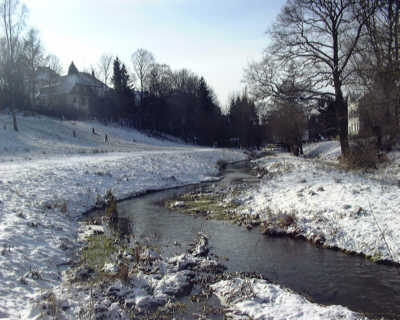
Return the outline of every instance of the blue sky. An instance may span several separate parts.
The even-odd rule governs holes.
[[[260,57],[263,49],[267,43],[266,30],[271,24],[286,0],[104,0],[25,0],[29,12],[29,24],[40,31],[40,35],[46,49],[60,58],[65,68],[73,60],[79,69],[88,68],[96,64],[102,52],[117,54],[130,68],[130,56],[137,48],[143,48],[152,52],[158,62],[169,64],[173,69],[187,68],[204,77],[215,91],[221,103],[225,104],[230,94],[243,88],[241,81],[244,67],[251,61]]]

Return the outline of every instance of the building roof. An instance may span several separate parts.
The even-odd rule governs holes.
[[[79,72],[73,62],[72,62],[69,68],[68,74],[64,76],[59,77],[56,84],[48,86],[41,88],[41,94],[54,95],[63,94],[67,94],[71,92],[75,86],[83,86],[95,89],[105,88],[107,86],[103,82],[97,79],[94,75],[84,72]]]

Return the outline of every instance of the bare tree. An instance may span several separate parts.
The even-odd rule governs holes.
[[[158,64],[153,64],[149,73],[148,80],[148,88],[150,93],[156,96],[160,97],[164,97],[168,95],[172,90],[172,73],[171,69],[168,65],[164,64]]]
[[[114,58],[115,57],[111,54],[102,54],[97,65],[97,68],[105,84],[108,85],[109,80],[112,72],[112,65]]]
[[[18,131],[17,121],[15,111],[16,97],[17,93],[21,86],[18,82],[20,75],[18,72],[20,69],[18,63],[21,57],[22,46],[21,41],[21,36],[24,28],[27,11],[26,7],[17,0],[1,0],[0,5],[1,23],[5,38],[5,52],[6,56],[4,60],[5,64],[4,69],[5,88],[10,98],[10,109],[12,114],[14,131]]]
[[[28,84],[30,103],[34,104],[35,89],[36,85],[35,76],[37,69],[45,64],[44,50],[39,37],[38,31],[34,29],[30,29],[27,35],[24,40],[24,45],[23,49],[24,51],[24,56],[27,68]]]
[[[132,54],[131,58],[133,66],[133,69],[139,82],[140,86],[140,92],[141,102],[143,99],[147,79],[150,72],[153,64],[155,63],[155,59],[152,53],[144,49],[138,49]]]
[[[347,105],[344,98],[343,91],[354,71],[351,67],[350,60],[355,52],[367,19],[373,13],[368,6],[363,5],[364,1],[356,0],[288,0],[269,33],[273,44],[267,49],[268,55],[267,64],[261,78],[268,82],[270,78],[276,77],[276,71],[289,65],[294,61],[297,67],[297,71],[305,90],[310,94],[329,95],[335,98],[335,106],[338,122],[342,154],[346,155],[349,148],[347,132]],[[258,83],[263,86],[263,81]]]
[[[46,58],[47,62],[47,67],[51,70],[58,74],[64,73],[63,72],[63,68],[60,60],[57,56],[53,54],[49,54]]]

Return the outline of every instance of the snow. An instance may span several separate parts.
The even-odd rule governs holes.
[[[95,304],[88,292],[81,292],[79,296],[69,296],[77,293],[61,286],[62,272],[70,262],[71,256],[79,247],[79,218],[83,212],[95,206],[97,201],[110,189],[119,200],[151,190],[173,187],[196,182],[213,180],[218,171],[216,164],[218,160],[233,161],[245,159],[244,153],[222,149],[198,148],[174,141],[158,140],[133,130],[103,125],[97,122],[61,121],[43,117],[18,117],[20,132],[13,132],[9,115],[0,115],[0,317],[11,319],[37,319],[42,317],[42,311],[38,310],[38,302],[47,301],[50,309],[52,298],[46,292],[53,290],[57,294],[59,307],[67,309],[73,300],[103,311],[106,318],[117,318],[123,313],[118,304],[107,301]],[[365,254],[380,259],[400,261],[400,244],[396,237],[400,230],[398,186],[387,179],[400,171],[392,165],[367,176],[344,171],[331,165],[279,153],[275,156],[259,159],[256,164],[267,169],[269,173],[260,180],[260,185],[242,193],[239,198],[241,212],[266,217],[283,212],[295,215],[296,225],[287,227],[311,239],[323,235],[325,245]],[[251,281],[251,296],[235,297],[236,287],[243,287],[239,280],[218,283],[214,287],[216,294],[224,299],[235,319],[250,316],[257,319],[359,319],[358,315],[338,306],[322,307],[284,289],[261,280]],[[171,259],[175,273],[168,274],[171,264],[160,263],[160,272],[165,271],[161,279],[151,279],[141,273],[136,276],[137,286],[130,299],[138,306],[161,301],[169,293],[179,294],[186,286],[189,275],[184,268],[201,260],[186,254]],[[325,159],[335,160],[332,155],[337,153],[337,144],[306,146],[305,151]],[[157,300],[149,296],[145,288],[150,285],[157,294]],[[86,230],[86,236],[91,232],[104,232],[101,227],[92,226],[92,230]],[[114,272],[114,265],[107,265],[105,270]],[[398,156],[393,154],[393,164],[398,164]],[[104,143],[104,134],[111,140],[109,144]],[[201,261],[204,268],[213,262]],[[92,134],[93,127],[97,134]]]
[[[323,306],[312,303],[303,297],[277,285],[269,283],[265,280],[253,279],[241,279],[237,278],[232,280],[223,280],[211,286],[211,287],[220,300],[222,304],[228,307],[228,316],[233,319],[276,320],[300,319],[309,320],[328,319],[353,320],[366,318],[341,306]]]
[[[151,150],[154,146],[165,147],[174,147],[179,148],[183,147],[183,143],[178,141],[159,140],[146,135],[135,130],[123,128],[113,124],[105,125],[95,121],[82,122],[80,121],[66,121],[58,120],[42,116],[17,116],[19,132],[15,132],[12,128],[12,122],[9,115],[0,114],[0,161],[19,160],[25,160],[54,157],[69,156],[72,154],[81,155],[98,153],[115,152],[144,151]],[[110,143],[104,143],[105,134],[107,134]],[[92,128],[94,128],[96,134],[92,134]],[[75,130],[76,137],[72,136]]]
[[[317,158],[323,160],[336,162],[341,154],[340,142],[335,140],[336,141],[328,141],[313,143],[304,144],[303,149],[305,156],[313,158]]]
[[[400,218],[398,209],[400,205],[398,176],[392,174],[388,177],[387,172],[395,172],[398,167],[398,159],[385,168],[373,172],[347,171],[335,165],[318,161],[295,157],[284,153],[278,153],[274,156],[266,157],[254,162],[268,173],[261,179],[259,184],[243,192],[238,198],[242,204],[238,209],[239,213],[254,215],[259,214],[268,227],[284,215],[292,216],[295,222],[283,229],[288,234],[300,236],[327,246],[365,255],[377,260],[385,260],[400,262],[400,240],[397,236],[400,232]],[[320,154],[323,158],[332,151],[332,143],[320,146],[319,150],[326,150]]]
[[[11,131],[10,116],[0,115],[0,175],[0,313],[2,317],[13,319],[26,319],[38,317],[37,313],[31,312],[34,303],[45,289],[50,289],[61,283],[61,272],[78,246],[77,239],[79,224],[77,220],[82,213],[94,206],[98,197],[104,195],[109,188],[120,199],[152,190],[178,186],[201,181],[211,180],[218,172],[216,165],[218,160],[233,161],[244,159],[243,153],[220,149],[205,149],[155,139],[142,134],[137,131],[102,125],[96,122],[64,122],[44,117],[18,117],[20,132]],[[104,133],[108,134],[111,144],[105,144],[103,138]],[[92,126],[100,135],[91,134]],[[76,130],[77,137],[72,137],[72,130]]]

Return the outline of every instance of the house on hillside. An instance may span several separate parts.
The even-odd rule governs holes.
[[[37,104],[49,110],[55,110],[58,108],[70,112],[74,112],[83,116],[89,115],[91,109],[99,98],[104,97],[105,94],[109,89],[103,82],[97,79],[93,73],[79,72],[73,61],[69,67],[67,75],[57,77],[54,82],[46,83],[46,81],[50,75],[47,73],[42,73],[43,82],[40,82],[44,85],[40,87],[37,99]]]
[[[40,88],[47,86],[50,86],[58,82],[60,75],[48,67],[40,67],[36,70],[35,77],[35,81],[36,95],[40,95]]]

